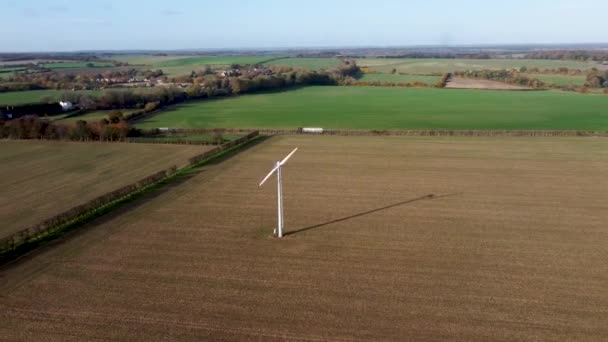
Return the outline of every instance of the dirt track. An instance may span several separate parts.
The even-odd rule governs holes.
[[[463,89],[476,89],[499,90],[527,90],[531,88],[519,86],[509,84],[495,81],[479,79],[475,79],[463,78],[455,77],[447,83],[446,88]]]
[[[137,340],[213,340],[278,339],[343,340],[604,340],[608,339],[608,181],[608,140],[591,138],[413,138],[391,137],[276,137],[228,161],[202,170],[198,175],[115,218],[108,219],[65,242],[0,272],[0,336],[6,339],[33,340],[88,340],[96,338]],[[268,237],[275,221],[275,183],[258,190],[257,183],[277,159],[297,145],[301,149],[285,169],[286,224],[291,234],[282,242]]]

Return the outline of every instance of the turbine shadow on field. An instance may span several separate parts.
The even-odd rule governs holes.
[[[285,236],[293,235],[301,233],[312,230],[318,229],[329,225],[342,222],[375,213],[397,207],[416,202],[429,199],[435,199],[454,196],[463,194],[461,193],[450,193],[452,194],[437,195],[431,194],[397,203],[382,207],[359,213],[327,222],[299,229],[294,231],[286,232]]]

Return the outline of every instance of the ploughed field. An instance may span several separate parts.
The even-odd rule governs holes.
[[[36,141],[0,141],[0,172],[3,176],[0,180],[0,238],[43,221],[73,207],[137,181],[174,165],[179,166],[186,164],[188,159],[211,148],[206,146],[188,146],[103,143],[40,142]]]
[[[283,339],[350,340],[454,339],[459,340],[608,340],[608,268],[607,259],[608,223],[608,140],[587,138],[440,138],[298,136],[273,138],[219,164],[205,167],[198,174],[118,216],[103,219],[77,235],[0,272],[0,335],[7,339],[38,340],[90,339],[273,340]],[[284,169],[287,238],[281,241],[269,237],[276,221],[276,187],[273,179],[261,190],[256,186],[277,160],[295,147],[301,148]]]
[[[608,130],[608,96],[595,96],[568,92],[546,91],[513,92],[507,91],[423,89],[380,87],[307,87],[281,92],[245,95],[234,98],[186,103],[143,120],[138,126],[144,128],[170,127],[175,128],[279,128],[294,129],[300,127],[318,127],[338,129],[443,129],[466,130],[470,129],[493,130]]]

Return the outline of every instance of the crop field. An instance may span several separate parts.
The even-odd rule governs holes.
[[[96,339],[119,340],[401,340],[405,337],[414,340],[608,340],[608,266],[606,259],[608,208],[608,139],[573,138],[433,138],[369,137],[274,137],[222,163],[203,168],[198,174],[119,215],[98,220],[75,236],[0,271],[0,334],[7,339],[33,340]],[[301,148],[284,170],[287,237],[280,241],[270,237],[276,218],[276,189],[273,182],[259,190],[258,183],[275,161],[296,146]]]
[[[441,79],[441,77],[437,76],[411,75],[385,74],[365,74],[357,81],[368,82],[375,82],[398,83],[409,83],[418,82],[425,83],[431,85],[438,83]]]
[[[0,237],[38,223],[70,208],[175,165],[180,166],[186,164],[188,158],[204,152],[209,147],[201,146],[174,146],[166,145],[83,143],[20,141],[0,141],[0,173],[4,175],[0,181],[2,192],[0,199]]]
[[[529,74],[528,77],[538,79],[546,83],[560,85],[570,85],[581,86],[586,83],[586,76],[580,76],[558,75],[532,74]]]
[[[282,58],[284,59],[279,59],[266,63],[266,65],[286,66],[287,67],[308,69],[311,70],[318,70],[329,69],[337,67],[342,63],[336,58]]]
[[[388,73],[395,69],[400,73],[415,74],[425,74],[442,73],[458,71],[490,69],[505,69],[520,68],[525,65],[527,68],[552,69],[563,67],[584,70],[599,66],[599,63],[593,62],[562,61],[554,60],[537,60],[515,59],[409,59],[357,59],[358,66],[367,67],[374,71]]]
[[[148,118],[138,125],[143,128],[167,127],[176,128],[279,128],[316,127],[350,129],[530,129],[581,130],[608,130],[608,113],[602,109],[608,107],[608,96],[590,95],[551,91],[519,92],[472,90],[394,88],[378,87],[308,87],[283,92],[249,95],[219,100],[194,102],[178,106]]]

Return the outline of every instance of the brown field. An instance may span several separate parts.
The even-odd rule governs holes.
[[[500,90],[520,90],[531,89],[526,87],[508,84],[506,83],[489,80],[463,78],[455,77],[447,83],[446,88],[463,89],[477,89]]]
[[[76,235],[0,270],[0,334],[4,339],[29,340],[285,340],[607,340],[608,336],[608,140],[600,138],[505,138],[299,137],[275,137],[222,163],[202,168],[197,175],[124,210],[123,214],[101,219]],[[276,160],[296,146],[301,148],[284,170],[287,237],[281,241],[268,237],[275,222],[275,180],[260,190],[256,186]]]
[[[33,225],[82,203],[175,165],[181,166],[187,163],[187,159],[203,152],[210,148],[203,146],[180,146],[162,145],[50,142],[24,141],[0,141],[0,172],[3,176],[0,180],[1,193],[0,200],[0,238]]]

